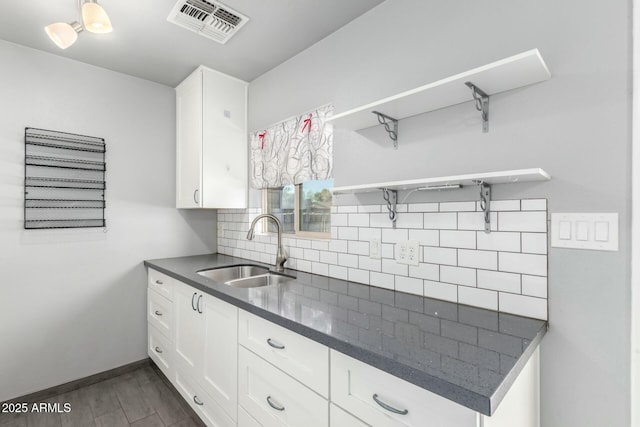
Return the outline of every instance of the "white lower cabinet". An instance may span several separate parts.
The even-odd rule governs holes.
[[[476,427],[478,423],[478,413],[435,394],[350,357],[332,350],[331,355],[331,401],[365,422],[376,427],[401,427],[405,426],[418,427]]]
[[[177,371],[176,372],[174,384],[180,393],[194,410],[207,425],[211,427],[235,427],[236,424],[225,412],[199,385],[197,380],[193,380]]]
[[[172,352],[173,354],[173,344],[156,328],[150,324],[148,326],[148,355],[168,378],[172,378],[174,370]]]
[[[371,427],[371,425],[363,422],[334,404],[332,402],[330,405],[330,427]]]
[[[329,402],[322,397],[250,351],[240,345],[239,350],[239,371],[238,375],[239,387],[239,404],[256,420],[264,427],[281,427],[285,426],[294,427],[329,427]]]

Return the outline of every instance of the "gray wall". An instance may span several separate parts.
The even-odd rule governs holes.
[[[630,234],[630,4],[629,0],[595,1],[458,1],[390,0],[251,83],[249,113],[251,131],[331,101],[338,112],[533,48],[539,48],[553,75],[552,80],[492,97],[490,133],[481,134],[479,116],[471,102],[400,121],[400,148],[395,152],[380,128],[361,133],[335,132],[335,185],[341,185],[541,166],[554,177],[549,183],[506,185],[494,187],[494,198],[548,197],[550,212],[618,212],[620,216],[620,251],[611,253],[558,249],[549,251],[549,287],[550,331],[542,344],[542,426],[624,426],[629,424]],[[419,195],[410,200],[468,199],[475,189],[436,195]]]
[[[216,250],[215,212],[188,212],[175,210],[175,96],[172,88],[5,42],[0,42],[0,270],[3,274],[0,289],[0,401],[104,371],[146,357],[146,277],[142,260],[211,252]],[[23,230],[24,129],[29,126],[104,137],[107,144],[107,233],[101,229]]]

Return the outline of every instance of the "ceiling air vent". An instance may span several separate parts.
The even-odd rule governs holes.
[[[171,12],[167,19],[168,21],[218,42],[224,44],[249,20],[247,17],[237,12],[223,4],[216,1],[198,0],[179,0]]]

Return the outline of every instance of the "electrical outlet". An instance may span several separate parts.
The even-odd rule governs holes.
[[[372,259],[381,259],[381,241],[378,239],[372,239],[370,242],[370,252],[369,257]]]
[[[415,266],[419,265],[419,242],[414,240],[409,240],[405,241],[400,241],[396,243],[396,261],[401,264],[413,265]]]

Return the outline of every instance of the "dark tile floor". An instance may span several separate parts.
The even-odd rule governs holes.
[[[165,383],[152,366],[146,365],[132,372],[44,400],[43,403],[58,403],[63,412],[65,403],[72,405],[69,413],[47,413],[29,412],[25,414],[12,414],[0,412],[0,427],[158,427],[199,427],[203,425],[191,411],[173,388]],[[29,402],[30,409],[33,403]]]

